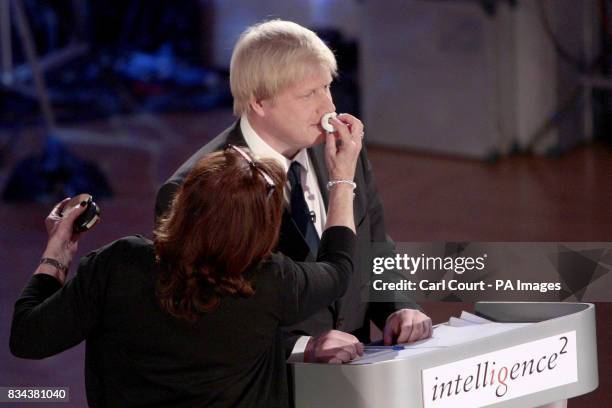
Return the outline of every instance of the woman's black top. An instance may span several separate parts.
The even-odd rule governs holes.
[[[43,274],[34,275],[16,302],[11,331],[10,345],[12,353],[18,357],[39,359],[54,355],[86,340],[85,374],[88,403],[95,407],[151,406],[192,407],[214,406],[225,407],[282,407],[288,404],[285,357],[279,326],[293,323],[330,304],[345,292],[353,269],[352,260],[356,235],[347,227],[332,227],[323,233],[317,263],[297,263],[280,254],[273,254],[253,275],[255,294],[249,298],[223,297],[218,308],[201,316],[194,324],[172,317],[160,308],[155,295],[155,284],[161,267],[156,265],[152,242],[138,235],[123,238],[85,256],[81,261],[76,275],[63,288],[54,277]]]

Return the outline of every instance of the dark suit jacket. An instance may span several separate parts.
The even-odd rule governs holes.
[[[400,297],[394,302],[368,302],[371,296],[372,258],[380,256],[395,256],[395,243],[386,235],[382,203],[378,194],[365,147],[361,151],[356,168],[355,181],[357,185],[355,192],[354,207],[355,224],[357,231],[357,247],[355,261],[355,273],[346,294],[338,301],[304,321],[285,329],[290,335],[286,340],[287,353],[291,352],[298,335],[318,335],[327,330],[336,329],[355,334],[361,341],[369,342],[369,324],[370,318],[381,330],[389,313],[402,308],[419,308],[411,299]],[[246,145],[238,121],[192,155],[158,191],[155,212],[157,218],[169,208],[172,198],[188,173],[198,160],[207,154],[224,148],[227,144]],[[316,254],[310,253],[309,247],[289,214],[285,209],[279,241],[278,250],[296,261],[307,261],[316,259]],[[325,163],[324,144],[307,149],[316,174],[323,199],[328,205],[328,192],[326,186],[329,178]],[[393,272],[385,272],[387,282]]]
[[[138,236],[123,238],[84,257],[75,276],[63,287],[51,275],[35,274],[16,303],[10,339],[11,350],[17,357],[42,358],[53,355],[86,340],[86,385],[89,404],[96,407],[284,407],[288,405],[285,353],[280,325],[294,323],[332,302],[346,290],[353,269],[352,262],[356,235],[347,227],[333,227],[324,232],[317,263],[297,263],[278,253],[248,273],[256,293],[248,298],[224,296],[215,311],[203,313],[195,323],[189,323],[172,317],[159,307],[155,294],[155,286],[160,266],[156,263],[152,242]]]

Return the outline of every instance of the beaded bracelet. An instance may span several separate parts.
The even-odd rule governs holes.
[[[56,260],[51,258],[42,258],[40,262],[40,264],[48,264],[56,268],[61,272],[66,273],[68,268],[67,266]]]
[[[350,180],[341,179],[337,180],[332,180],[328,181],[327,185],[327,189],[329,190],[333,187],[338,184],[348,184],[352,186],[353,190],[355,190],[357,186],[355,182],[354,182]]]

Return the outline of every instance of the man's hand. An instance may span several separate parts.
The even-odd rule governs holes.
[[[348,333],[335,330],[331,330],[319,336],[310,338],[306,347],[304,354],[304,362],[313,362],[337,364],[350,361],[359,356],[363,355],[363,344],[354,336]]]
[[[432,321],[428,316],[418,310],[408,309],[402,309],[393,313],[387,318],[383,333],[383,340],[385,345],[415,342],[432,336]]]

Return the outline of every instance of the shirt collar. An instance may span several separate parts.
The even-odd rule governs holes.
[[[310,168],[310,163],[308,159],[307,149],[301,149],[291,161],[275,150],[260,137],[251,126],[245,114],[240,119],[240,129],[245,140],[255,159],[259,159],[268,158],[276,160],[283,168],[286,174],[287,173],[292,162],[297,161],[302,167],[303,171],[309,172]]]

